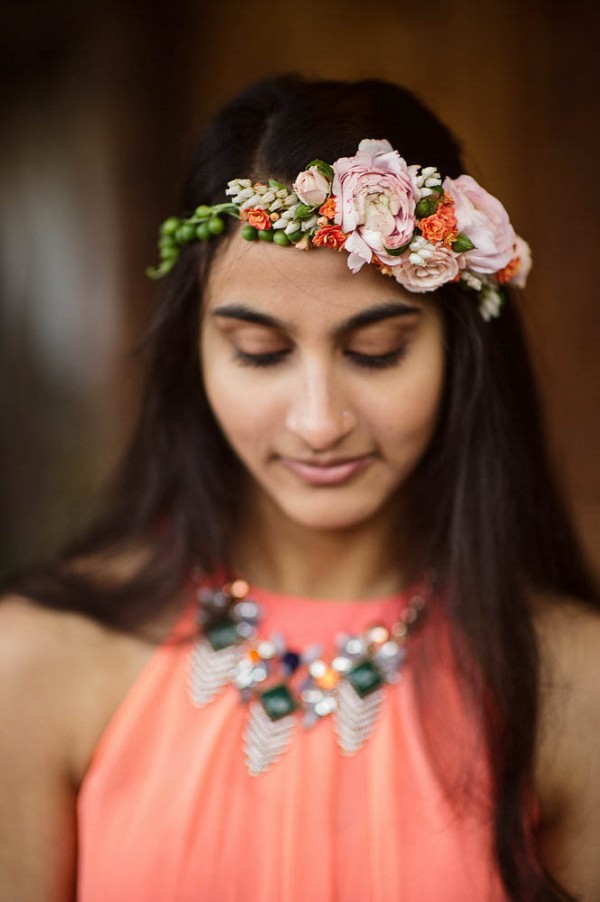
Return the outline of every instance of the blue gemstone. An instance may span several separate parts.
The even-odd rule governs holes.
[[[284,653],[282,659],[282,663],[286,670],[290,675],[294,673],[297,669],[300,663],[300,655],[293,651],[288,651]]]

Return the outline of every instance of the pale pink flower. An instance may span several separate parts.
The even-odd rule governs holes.
[[[417,238],[412,243],[410,252],[402,257],[401,263],[392,267],[393,274],[397,281],[407,290],[413,292],[426,292],[435,290],[444,284],[457,278],[460,271],[459,261],[457,257],[449,248],[431,243],[422,238]]]
[[[332,193],[336,200],[336,212],[335,221],[349,237],[344,248],[350,253],[348,265],[355,273],[376,254],[382,263],[394,265],[399,258],[386,252],[385,248],[399,248],[411,241],[415,226],[415,206],[419,196],[414,179],[417,166],[408,167],[406,163],[387,141],[366,139],[360,142],[357,154],[353,157],[342,158],[333,163],[334,175]]]
[[[467,236],[474,245],[472,250],[464,252],[465,264],[470,270],[480,273],[494,273],[505,267],[513,257],[516,236],[506,211],[501,202],[486,191],[471,176],[462,175],[455,179],[445,178],[443,185],[444,190],[454,202],[458,230]]]
[[[298,198],[301,202],[310,206],[318,206],[322,205],[329,195],[330,182],[317,166],[310,166],[308,169],[300,173],[294,182],[293,189]]]

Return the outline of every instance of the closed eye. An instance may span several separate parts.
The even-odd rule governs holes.
[[[244,352],[235,347],[234,354],[235,360],[242,365],[246,366],[261,367],[266,367],[274,365],[280,362],[289,354],[291,349],[284,349],[279,351],[257,354],[252,354]]]
[[[395,366],[402,358],[406,354],[407,344],[404,343],[392,351],[385,354],[375,355],[370,355],[349,350],[345,351],[345,355],[351,360],[359,366],[372,369],[383,369]]]
[[[345,357],[358,366],[369,369],[383,369],[392,367],[398,363],[405,354],[407,345],[404,343],[392,351],[385,354],[374,355],[348,350],[344,352]],[[283,361],[291,352],[289,348],[278,351],[258,354],[251,354],[236,348],[234,352],[236,361],[242,365],[256,367],[266,367],[273,366]]]

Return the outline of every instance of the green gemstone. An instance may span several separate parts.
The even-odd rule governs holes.
[[[237,629],[237,624],[228,618],[224,618],[208,627],[204,633],[207,639],[214,650],[218,651],[236,644],[240,642],[240,636]]]
[[[297,704],[292,695],[289,689],[284,682],[274,687],[261,693],[259,697],[264,709],[271,720],[276,721],[281,719],[296,710]]]
[[[374,664],[368,660],[363,660],[347,673],[346,677],[358,695],[363,698],[380,687],[384,682],[382,675]]]

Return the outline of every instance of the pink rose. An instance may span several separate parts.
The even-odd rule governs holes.
[[[335,221],[349,237],[344,248],[351,253],[347,264],[355,273],[366,263],[370,263],[374,253],[384,263],[394,264],[398,262],[398,257],[387,253],[385,248],[398,248],[408,243],[412,238],[415,226],[415,206],[419,196],[412,174],[418,167],[408,167],[406,163],[386,140],[372,140],[366,139],[360,142],[357,154],[353,157],[339,159],[333,165],[334,173],[332,193],[336,200],[336,212]]]
[[[443,185],[444,190],[454,202],[458,229],[468,237],[475,247],[471,250],[464,252],[466,266],[472,271],[482,273],[494,273],[505,267],[511,260],[516,237],[507,213],[501,202],[486,191],[471,176],[462,175],[455,179],[445,178]]]
[[[392,268],[393,275],[400,284],[410,292],[426,292],[435,290],[444,284],[457,278],[460,272],[459,261],[456,254],[446,247],[432,244],[422,237],[418,237],[412,242],[410,251],[407,255],[403,255],[401,262]]]
[[[294,191],[301,202],[310,206],[319,206],[323,204],[329,194],[330,185],[329,181],[323,173],[316,166],[312,166],[299,174],[293,186]]]

